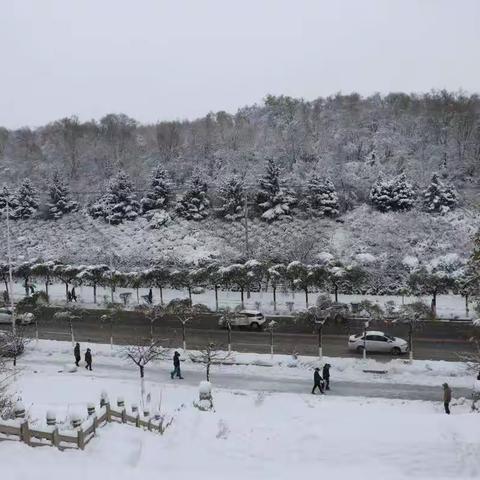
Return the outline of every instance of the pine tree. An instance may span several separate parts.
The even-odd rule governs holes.
[[[0,213],[3,213],[5,217],[6,216],[6,212],[7,202],[8,200],[9,211],[9,215],[11,216],[16,206],[15,198],[14,196],[10,191],[7,185],[5,184],[4,184],[1,191],[0,192]]]
[[[207,184],[200,174],[194,173],[188,185],[188,190],[178,204],[177,203],[176,211],[178,215],[188,220],[192,220],[199,221],[204,219],[208,216],[209,212],[210,201],[207,197],[208,188]]]
[[[425,209],[430,212],[434,212],[445,213],[455,207],[458,202],[458,195],[456,190],[452,184],[444,184],[435,172],[432,177],[430,185],[423,191],[423,204]]]
[[[159,165],[153,172],[151,180],[151,190],[141,199],[142,213],[145,213],[152,210],[166,210],[170,203],[172,189],[172,185],[167,172]]]
[[[413,207],[415,199],[415,193],[411,184],[406,179],[405,175],[402,174],[392,179],[387,179],[379,178],[370,191],[370,200],[375,207],[382,212],[397,211],[405,211],[410,209]]]
[[[125,172],[121,171],[119,174],[110,180],[107,186],[107,192],[89,208],[89,214],[94,218],[104,217],[105,221],[113,225],[117,225],[126,220],[135,220],[141,207],[133,191],[133,186],[128,176]]]
[[[69,189],[60,177],[58,171],[54,171],[49,188],[50,197],[51,201],[47,204],[48,208],[49,216],[54,219],[59,219],[64,215],[78,210],[78,203],[71,199]]]
[[[14,195],[12,201],[13,206],[11,214],[11,218],[16,220],[21,219],[26,219],[30,218],[35,214],[39,207],[37,197],[37,193],[31,182],[28,178],[25,178]]]
[[[236,221],[244,217],[245,185],[243,180],[237,176],[234,175],[224,180],[219,189],[219,199],[221,206],[216,209],[217,212],[220,217],[228,221]]]
[[[307,185],[307,203],[310,211],[314,214],[322,216],[333,217],[339,214],[338,196],[334,184],[328,179],[323,179],[316,175],[313,175]]]
[[[280,178],[280,169],[272,159],[268,159],[265,173],[260,180],[260,188],[256,198],[256,202],[261,214],[262,219],[268,221],[273,221],[285,218],[290,218],[291,208],[296,200],[294,194],[285,188]]]

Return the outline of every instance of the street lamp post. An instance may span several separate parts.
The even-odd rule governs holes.
[[[10,295],[9,295],[12,314],[12,331],[15,336],[16,333],[16,317],[14,307],[13,283],[12,266],[11,258],[10,235],[10,216],[9,203],[9,199],[7,196],[6,203],[6,213],[7,235],[7,255],[9,267],[9,281]]]
[[[366,321],[364,324],[364,330],[363,341],[364,345],[363,352],[363,359],[366,360],[366,341],[367,329],[369,326],[369,321]]]

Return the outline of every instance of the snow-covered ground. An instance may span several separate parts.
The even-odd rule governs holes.
[[[276,311],[274,309],[272,292],[251,292],[249,299],[245,293],[245,308],[259,309],[268,314],[287,314],[291,312],[287,303],[293,302],[292,311],[305,309],[306,305],[304,293],[299,292],[287,293],[277,292],[277,300]],[[437,299],[437,314],[442,318],[473,318],[476,314],[471,303],[468,317],[465,307],[465,299],[459,295],[439,295]],[[339,301],[346,303],[358,303],[364,300],[369,300],[383,306],[388,302],[394,302],[397,306],[420,300],[430,306],[431,297],[408,297],[381,295],[353,295],[339,294]],[[219,291],[219,308],[229,307],[233,308],[241,304],[240,292]],[[75,288],[78,299],[78,304],[91,308],[95,307],[92,288],[87,286],[79,286]],[[214,310],[216,306],[215,301],[215,295],[213,290],[206,290],[201,293],[193,294],[193,303],[201,303]],[[49,286],[49,295],[52,302],[65,304],[65,285],[56,283]],[[102,307],[111,302],[111,292],[109,288],[97,287],[97,307]],[[188,298],[188,292],[184,290],[178,290],[167,288],[163,290],[163,301],[167,302],[175,298]],[[125,292],[131,292],[128,306],[133,307],[137,305],[136,290],[125,288],[117,288],[114,294],[114,301],[122,303],[119,294]],[[21,283],[17,282],[14,286],[14,294],[16,299],[23,298],[25,291]],[[158,289],[153,289],[153,297],[154,303],[160,303],[160,295]],[[313,305],[320,293],[310,293],[309,298],[309,304]],[[141,288],[139,292],[140,303],[144,303],[141,297],[148,294],[148,288]],[[44,286],[40,283],[35,283],[37,289],[44,290]]]
[[[60,451],[49,447],[33,449],[17,442],[0,442],[0,461],[2,478],[17,480],[108,478],[123,479],[161,477],[183,479],[244,479],[287,478],[317,475],[331,479],[361,478],[380,479],[401,479],[478,478],[480,474],[480,416],[469,412],[468,403],[456,405],[451,416],[444,415],[442,403],[339,397],[250,391],[246,389],[214,389],[214,412],[201,412],[192,405],[199,393],[197,388],[178,381],[155,379],[151,371],[169,368],[161,363],[146,369],[146,390],[151,396],[150,407],[175,418],[164,436],[142,431],[131,426],[112,424],[101,429],[85,451]],[[107,391],[112,402],[120,395],[124,397],[128,408],[133,403],[141,404],[140,387],[136,371],[107,346],[95,345],[93,373],[82,369],[68,374],[61,364],[71,362],[71,345],[61,342],[41,341],[38,346],[31,344],[25,356],[20,359],[22,370],[14,385],[17,394],[21,396],[34,423],[42,424],[47,410],[54,410],[60,422],[74,412],[85,416],[87,402],[98,402],[102,391]],[[214,386],[216,374],[223,369],[256,375],[266,367],[215,367],[212,372]],[[278,375],[299,369],[284,365],[288,358],[274,357],[276,366],[268,369],[269,374]],[[425,381],[438,366],[437,375],[444,367],[441,362],[429,362],[431,367],[417,373],[418,381]],[[342,370],[335,365],[339,359],[329,359],[333,365],[332,374],[338,377],[348,375],[348,369]],[[188,363],[184,367],[186,373],[203,367]]]

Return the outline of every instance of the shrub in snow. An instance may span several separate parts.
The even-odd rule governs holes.
[[[226,178],[220,186],[219,192],[218,196],[219,196],[220,207],[216,208],[217,215],[227,221],[234,221],[242,219],[245,213],[244,209],[245,195],[245,186],[244,182],[240,177],[233,175],[232,177]]]
[[[203,411],[211,410],[213,408],[212,389],[211,383],[207,381],[201,381],[199,387],[199,402],[194,402],[194,406]]]
[[[37,211],[39,207],[37,196],[37,193],[29,179],[25,178],[18,189],[15,193],[12,200],[13,207],[10,213],[11,219],[20,220],[31,218]]]
[[[154,229],[159,229],[167,226],[172,223],[172,219],[169,213],[165,210],[152,210],[148,212],[147,217],[149,220],[149,228]]]
[[[16,205],[15,198],[11,192],[10,191],[7,185],[4,184],[1,191],[0,192],[0,213],[3,213],[6,217],[6,210],[7,204],[8,202],[9,210],[9,215],[11,215]]]
[[[88,209],[89,214],[94,218],[102,218],[107,222],[113,225],[117,225],[126,220],[135,220],[138,216],[140,206],[133,191],[133,186],[125,172],[121,171],[117,176],[110,180],[107,186],[107,192]]]
[[[206,219],[209,213],[210,202],[207,197],[208,187],[206,181],[196,172],[191,179],[188,185],[188,190],[178,204],[177,203],[176,211],[178,215],[188,220],[193,220],[198,221]]]
[[[411,184],[406,179],[406,175],[402,174],[392,179],[386,179],[380,178],[372,187],[369,197],[372,204],[379,210],[383,212],[396,211],[405,211],[410,209],[413,207],[415,199],[415,193]]]
[[[172,184],[167,172],[159,165],[153,172],[151,180],[151,186],[150,190],[141,200],[142,214],[153,210],[165,210],[169,207],[172,190]]]
[[[25,418],[26,412],[24,404],[20,401],[15,402],[14,411],[15,418]]]
[[[78,203],[71,199],[69,189],[60,177],[59,173],[55,171],[50,182],[49,189],[50,200],[47,204],[49,218],[58,219],[64,215],[78,210]]]
[[[265,174],[261,177],[259,190],[256,197],[256,203],[261,215],[262,219],[270,222],[286,218],[290,218],[291,209],[296,201],[294,194],[285,188],[280,178],[280,169],[271,158],[267,163]]]
[[[446,213],[456,206],[458,202],[458,195],[456,190],[453,185],[444,183],[440,180],[438,174],[434,174],[431,179],[431,183],[423,193],[423,203],[425,210],[431,212]]]
[[[309,213],[320,216],[333,217],[339,214],[338,196],[334,184],[328,179],[323,179],[316,175],[313,175],[307,183],[307,199],[306,197]]]

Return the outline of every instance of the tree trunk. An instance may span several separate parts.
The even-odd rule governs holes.
[[[274,311],[276,311],[276,286],[273,286],[273,301]]]
[[[338,287],[339,286],[335,285],[334,290],[335,302],[338,303]]]
[[[218,295],[218,285],[216,285],[214,286],[215,292],[215,302],[216,308],[215,306],[217,313],[219,308]]]
[[[164,304],[163,295],[163,291],[162,286],[159,286],[160,298],[160,302],[163,307]]]
[[[68,303],[68,287],[69,283],[67,282],[65,282],[65,287],[66,299]]]
[[[136,290],[137,304],[140,304],[139,299],[139,289],[137,286]]]
[[[437,294],[438,293],[434,292],[432,298],[431,307],[432,313],[435,317],[436,315],[436,310],[437,312],[436,306]]]
[[[113,305],[114,301],[114,288],[112,285],[111,290],[111,302]]]
[[[210,361],[207,361],[206,373],[206,377],[207,381],[210,381],[210,365],[211,365]]]
[[[190,286],[188,287],[187,287],[188,289],[188,291],[190,306],[194,305],[193,304],[192,297],[192,291]]]
[[[231,328],[229,325],[227,328],[227,337],[228,353],[232,352],[231,351]]]
[[[48,300],[49,298],[49,291],[48,287],[49,283],[49,280],[48,277],[45,283],[45,291],[47,298],[47,302],[50,300]]]
[[[244,290],[242,286],[241,288],[241,305],[243,309],[244,307]]]
[[[183,346],[183,350],[186,351],[186,326],[185,322],[182,322],[182,336]]]
[[[321,362],[323,355],[322,336],[322,329],[323,325],[319,325],[318,332],[318,345],[319,359]]]
[[[409,334],[408,338],[409,350],[409,356],[410,360],[413,360],[413,325],[411,322],[409,325]]]
[[[469,314],[469,296],[467,293],[465,296],[465,307],[466,315],[468,318]]]
[[[308,289],[309,288],[305,288],[305,294],[306,308],[308,308],[309,304]]]
[[[96,283],[93,284],[93,288],[94,304],[98,303],[97,302],[97,287]]]
[[[143,380],[144,376],[144,367],[143,365],[139,365],[140,373],[140,378],[142,378]]]

